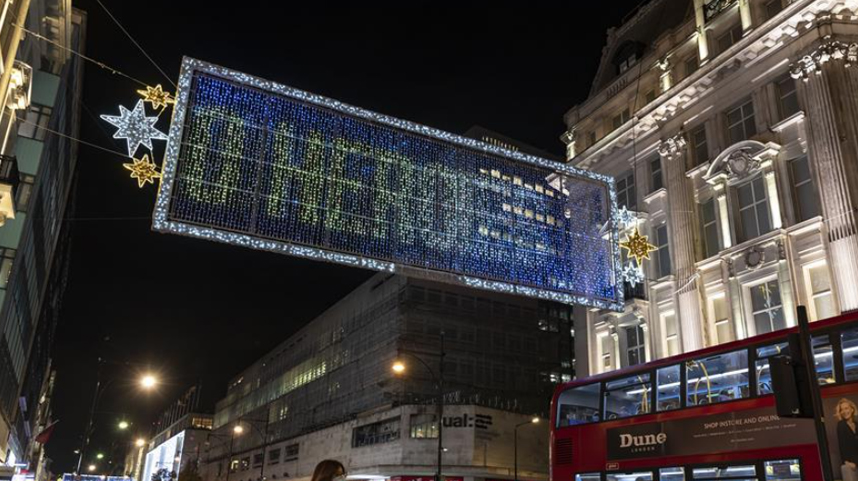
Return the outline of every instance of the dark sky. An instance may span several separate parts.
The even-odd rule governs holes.
[[[401,2],[374,6],[364,2],[282,2],[262,1],[216,2],[197,0],[101,0],[170,77],[176,78],[184,54],[373,110],[460,134],[475,123],[561,156],[562,113],[586,97],[609,27],[615,25],[641,0],[522,2]],[[78,201],[72,217],[72,270],[57,334],[54,361],[58,375],[53,410],[60,422],[48,448],[56,473],[72,470],[94,388],[98,355],[116,362],[105,369],[105,378],[116,378],[100,402],[92,453],[115,446],[120,457],[128,441],[143,432],[182,391],[199,380],[203,385],[203,405],[210,409],[224,393],[228,380],[373,273],[152,232],[150,218],[156,190],[150,186],[140,191],[121,166],[126,159],[82,145],[78,162]],[[75,5],[88,12],[87,55],[149,84],[170,84],[113,23],[96,1],[75,0]],[[134,106],[137,85],[90,64],[86,64],[81,139],[121,152],[125,142],[112,140],[113,127],[95,118],[100,114],[116,114],[119,105]],[[131,382],[147,366],[159,373],[165,384],[154,394],[141,394]],[[119,433],[114,426],[124,416],[135,425],[126,433]],[[163,142],[155,150],[163,156]]]

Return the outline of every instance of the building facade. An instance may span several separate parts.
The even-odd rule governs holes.
[[[169,479],[176,480],[182,479],[182,473],[189,469],[198,470],[203,458],[204,453],[209,445],[213,419],[211,414],[189,412],[174,419],[172,423],[159,432],[146,444],[141,448],[129,450],[126,458],[124,475],[136,481],[142,480],[151,481],[156,477],[165,481]],[[170,473],[169,477],[157,476],[159,471]],[[144,456],[143,449],[147,451]]]
[[[567,129],[563,136],[570,164],[615,176],[619,204],[637,213],[637,220],[625,226],[626,234],[638,227],[656,249],[644,266],[645,283],[626,286],[627,305],[623,313],[580,309],[575,317],[579,352],[578,371],[585,376],[796,325],[796,305],[806,305],[812,321],[858,309],[858,226],[854,217],[858,198],[858,68],[848,68],[858,62],[858,4],[855,0],[652,0],[627,17],[624,25],[608,31],[608,42],[588,99],[565,114]]]
[[[69,52],[82,52],[84,48],[85,14],[72,8],[71,0],[17,0],[3,3],[0,9],[0,47],[5,74],[0,75],[0,91],[4,97],[0,127],[0,265],[0,464],[27,465],[33,471],[38,460],[27,459],[42,452],[31,445],[33,438],[49,420],[40,401],[50,378],[50,351],[68,267],[68,230],[63,220],[69,208],[78,146],[65,135],[76,139],[79,122],[79,107],[83,69],[79,58]],[[4,185],[9,187],[9,197],[4,194]]]
[[[534,414],[547,413],[554,384],[572,378],[573,343],[570,306],[379,273],[232,380],[225,398],[217,404],[214,420],[214,440],[203,471],[206,480],[247,477],[246,471],[276,455],[291,458],[286,478],[308,478],[319,456],[325,453],[323,439],[334,439],[350,471],[386,477],[410,475],[431,476],[434,472],[434,443],[412,442],[412,438],[437,436],[437,416],[433,408],[442,351],[445,401],[451,407],[444,412],[477,415],[474,410],[494,410],[499,418],[530,419]],[[452,454],[446,463],[450,472],[474,478],[478,466],[483,477],[509,479],[510,458],[480,458],[472,446],[470,454]],[[391,367],[399,359],[408,367],[405,374],[397,377]],[[427,452],[407,459],[402,456],[418,444]],[[547,475],[547,452],[540,458],[542,478]],[[453,443],[454,435],[444,430],[444,443]],[[266,447],[281,446],[285,454],[275,454]],[[235,426],[242,424],[245,435],[235,435]],[[356,441],[364,435],[377,441]],[[244,457],[251,460],[249,467],[242,464]],[[465,449],[458,444],[448,450]],[[513,443],[505,434],[503,442]]]

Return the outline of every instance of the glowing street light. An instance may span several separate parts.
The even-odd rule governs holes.
[[[143,438],[139,438],[135,441],[135,445],[138,447],[142,447],[145,445],[145,441]]]
[[[104,458],[104,454],[100,453],[99,452],[96,456],[96,458],[100,460]]]
[[[128,422],[123,420],[119,422],[118,427],[120,430],[124,430],[128,428],[130,426]]]
[[[392,370],[397,374],[401,374],[405,372],[406,368],[403,362],[399,361],[396,361],[392,366]]]
[[[96,469],[96,465],[92,464],[91,463],[88,467],[88,471],[90,472],[94,472]]]
[[[140,381],[141,386],[146,389],[151,389],[156,386],[158,382],[156,378],[152,374],[147,374],[142,377]]]
[[[242,434],[244,431],[244,429],[242,425],[238,424],[233,429],[234,433],[238,435]]]
[[[540,418],[538,417],[534,417],[531,421],[532,424],[538,424],[540,422]]]

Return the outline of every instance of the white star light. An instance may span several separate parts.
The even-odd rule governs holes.
[[[120,116],[101,115],[102,119],[119,128],[112,138],[127,140],[128,155],[133,158],[141,144],[151,151],[153,148],[152,139],[167,140],[167,135],[155,128],[154,124],[158,121],[158,117],[147,117],[145,112],[144,101],[139,99],[134,109],[130,111],[120,104]]]
[[[622,275],[624,281],[629,283],[633,287],[639,283],[643,283],[645,280],[645,276],[640,266],[630,260],[623,270]]]
[[[635,212],[628,210],[626,206],[622,206],[618,212],[618,221],[622,226],[628,227],[636,224],[637,216]]]

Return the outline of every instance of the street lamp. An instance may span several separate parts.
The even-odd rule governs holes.
[[[81,470],[82,461],[86,453],[91,436],[93,432],[94,419],[99,400],[107,389],[117,378],[112,378],[105,382],[102,382],[101,369],[102,365],[107,362],[103,359],[99,357],[98,364],[97,379],[88,421],[84,433],[82,446],[79,453],[79,457],[75,473],[79,474]],[[150,373],[143,375],[138,381],[140,386],[145,390],[149,390],[155,387],[158,383],[157,378]],[[128,423],[124,421],[120,423],[120,429],[124,429],[128,427]],[[121,427],[124,422],[126,427]]]
[[[142,447],[145,445],[145,441],[143,438],[139,438],[135,441],[135,445],[138,447]]]
[[[120,430],[124,430],[128,428],[130,425],[128,422],[123,420],[118,423],[118,427]]]
[[[518,438],[517,434],[520,427],[527,425],[537,424],[541,421],[539,417],[534,417],[529,421],[520,423],[515,426],[514,433],[514,481],[518,481],[518,454]]]
[[[88,467],[88,471],[90,472],[94,472],[96,469],[97,468],[96,465],[92,464],[91,463]]]
[[[100,453],[99,452],[96,456],[97,459],[100,460],[104,458],[104,454]]]
[[[240,435],[243,433],[244,429],[242,425],[240,424],[236,424],[238,425],[234,426],[233,430],[236,435]]]
[[[265,477],[264,474],[267,449],[268,428],[270,423],[270,419],[268,416],[265,420],[265,427],[264,431],[262,430],[250,420],[247,424],[252,428],[256,429],[256,431],[262,438],[262,444],[263,462],[260,471],[260,480],[265,481]],[[227,458],[227,472],[226,481],[228,481],[231,473],[232,454],[234,446],[234,442],[237,437],[242,435],[245,431],[244,425],[242,423],[242,418],[238,418],[236,425],[232,429],[232,435],[230,435],[230,439],[229,452]],[[255,421],[264,421],[261,419],[256,419]]]
[[[444,449],[442,445],[443,419],[444,404],[443,393],[445,346],[445,333],[442,329],[440,333],[440,350],[438,375],[436,376],[432,368],[420,357],[408,351],[400,351],[404,354],[408,354],[422,364],[430,374],[436,383],[438,390],[436,402],[437,410],[437,432],[438,436],[437,451],[437,463],[435,481],[442,481],[442,462]],[[391,367],[394,373],[398,375],[404,374],[406,370],[405,364],[400,360],[396,360]]]

